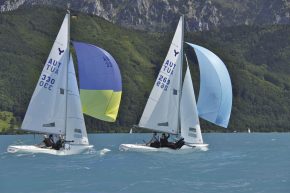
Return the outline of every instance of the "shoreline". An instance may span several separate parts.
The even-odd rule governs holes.
[[[290,133],[290,131],[261,131],[253,132],[249,133],[245,131],[246,132],[220,132],[216,131],[218,132],[202,132],[205,134],[213,133],[220,134],[247,134],[264,133]],[[41,133],[29,133],[25,132],[21,133],[1,133],[0,131],[0,136],[11,135],[44,135]],[[129,132],[88,132],[88,134],[129,134]],[[151,134],[154,132],[135,132],[131,134]]]

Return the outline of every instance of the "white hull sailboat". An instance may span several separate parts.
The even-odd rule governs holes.
[[[67,13],[52,48],[41,74],[25,115],[21,128],[23,130],[47,134],[60,135],[64,137],[64,147],[57,150],[50,148],[41,147],[37,145],[12,145],[8,147],[7,151],[11,153],[45,153],[57,155],[67,155],[76,154],[88,150],[93,147],[89,143],[86,130],[79,94],[75,72],[73,61],[69,49],[70,39],[69,35],[70,23],[70,14]]]
[[[72,61],[72,57],[70,56],[68,67],[68,75],[67,79],[68,81],[67,86],[68,84],[67,102],[66,119],[66,128],[63,132],[57,133],[52,132],[49,128],[46,132],[54,133],[56,135],[64,135],[64,142],[63,147],[58,150],[51,148],[53,147],[46,148],[43,144],[39,145],[10,145],[7,150],[10,153],[43,153],[57,155],[69,155],[78,154],[90,151],[93,147],[93,145],[89,145],[85,124],[83,115],[81,110],[81,106],[75,73],[74,66]],[[35,117],[34,112],[37,112],[38,107],[43,107],[43,103],[41,106],[38,102],[31,101],[24,120],[22,124],[22,129],[24,130],[35,131],[27,128],[34,128],[36,124],[34,120]],[[53,123],[43,128],[49,127],[53,128]],[[37,96],[34,95],[31,100],[36,100]],[[38,85],[35,92],[41,93],[43,91],[38,91]],[[29,118],[31,118],[31,122],[28,122]],[[41,128],[40,126],[35,128]]]
[[[86,152],[88,152],[93,149],[93,145],[80,145],[72,144],[73,145],[67,144],[66,143],[63,149],[57,150],[50,148],[46,148],[36,145],[10,145],[7,150],[10,153],[40,153],[56,155],[69,155],[80,154]]]
[[[159,73],[146,105],[139,123],[137,127],[150,129],[159,132],[177,135],[184,139],[184,145],[177,151],[186,150],[194,150],[198,149],[206,151],[209,147],[203,141],[199,120],[199,117],[221,126],[227,127],[230,115],[232,102],[232,91],[230,78],[226,68],[222,61],[214,54],[205,48],[192,44],[187,43],[195,50],[200,66],[201,76],[199,97],[198,104],[196,101],[191,77],[187,59],[186,58],[187,67],[184,79],[182,82],[183,48],[183,15],[179,21],[176,31],[167,55]],[[121,151],[156,152],[171,152],[176,150],[166,147],[150,147],[150,144],[121,144],[119,148]]]
[[[120,150],[123,151],[142,152],[166,152],[170,153],[178,151],[167,147],[163,147],[157,148],[151,147],[145,144],[121,144],[119,147]],[[208,144],[185,144],[179,149],[177,150],[181,151],[184,151],[189,152],[197,150],[203,151],[207,151],[208,149]]]
[[[43,145],[10,145],[7,150],[9,153],[43,153],[57,155],[66,155],[79,154],[91,150],[94,146],[89,144],[83,113],[84,106],[90,106],[90,109],[85,108],[84,113],[97,118],[107,121],[114,121],[116,118],[121,97],[121,79],[119,69],[116,63],[109,53],[95,46],[86,43],[74,42],[79,62],[79,70],[80,86],[81,92],[79,92],[73,61],[69,48],[70,42],[70,13],[68,12],[65,17],[39,79],[29,105],[21,127],[22,130],[46,134],[51,134],[61,137],[63,141],[60,148],[50,147]],[[118,81],[117,87],[114,81],[109,85],[101,85],[104,90],[98,89],[105,79],[112,79]],[[97,102],[107,105],[107,112],[102,109],[94,108]],[[105,76],[95,78],[99,74],[95,74],[106,70]],[[112,73],[117,77],[109,77]],[[112,90],[111,87],[116,87],[118,88]],[[81,100],[83,96],[84,100]],[[107,94],[108,92],[112,95]]]

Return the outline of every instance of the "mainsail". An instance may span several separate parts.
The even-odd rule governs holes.
[[[74,141],[74,144],[84,144],[88,145],[88,140],[86,128],[83,115],[82,110],[79,92],[76,77],[73,61],[72,56],[70,56],[70,58],[68,66],[68,86],[67,95],[68,93],[67,100],[67,119],[66,140],[69,141]]]
[[[80,85],[80,93],[83,111],[86,114],[91,116],[102,120],[111,122],[115,121],[117,116],[120,104],[122,91],[122,87],[121,76],[119,68],[115,60],[109,53],[102,49],[98,47],[93,45],[80,42],[73,42],[76,52],[78,60],[79,77]]]
[[[69,59],[68,39],[69,27],[69,14],[66,15],[56,39],[43,69],[32,97],[29,104],[27,111],[22,124],[21,129],[26,130],[45,133],[65,134],[66,109],[65,107],[66,103],[67,77],[67,66]]]
[[[167,55],[159,73],[146,105],[141,118],[138,126],[158,131],[177,134],[179,129],[179,106],[181,91],[181,79],[183,47],[183,17],[181,17],[178,24],[176,31]]]
[[[181,101],[180,104],[180,109],[181,131],[181,135],[184,139],[185,142],[189,143],[202,144],[203,142],[200,126],[197,109],[196,101],[190,71],[188,65],[187,66],[186,72],[183,84]]]
[[[224,127],[228,126],[232,105],[232,87],[230,77],[225,65],[220,58],[206,48],[194,44],[188,43],[195,51],[197,56],[200,70],[200,89],[197,106],[199,115],[200,117],[217,125]]]

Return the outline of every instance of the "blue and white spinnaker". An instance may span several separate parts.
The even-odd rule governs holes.
[[[205,48],[191,43],[186,43],[194,49],[198,60],[200,71],[200,88],[198,100],[197,105],[199,116],[204,119],[215,124],[226,128],[228,125],[230,117],[232,105],[232,86],[230,77],[227,69],[225,65],[219,57],[209,50]]]

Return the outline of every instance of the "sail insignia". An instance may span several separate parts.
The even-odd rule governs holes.
[[[81,139],[82,137],[82,130],[80,129],[75,128],[74,131],[74,138],[76,138]]]
[[[178,50],[177,52],[175,48],[174,51],[174,56],[176,57],[180,52]]]
[[[169,123],[167,122],[163,122],[165,123],[159,123],[156,125],[161,126],[167,126],[165,127],[169,126]]]
[[[55,127],[55,122],[52,123],[44,124],[43,123],[43,127]]]
[[[178,95],[178,91],[175,89],[173,89],[173,95]]]
[[[61,48],[58,48],[59,54],[60,56],[63,52],[64,53],[65,50],[61,50]]]
[[[190,137],[196,138],[197,136],[196,132],[196,128],[191,128],[190,126],[188,134],[189,138]]]
[[[60,94],[63,95],[64,95],[65,92],[63,91],[66,91],[62,88],[60,88]]]

